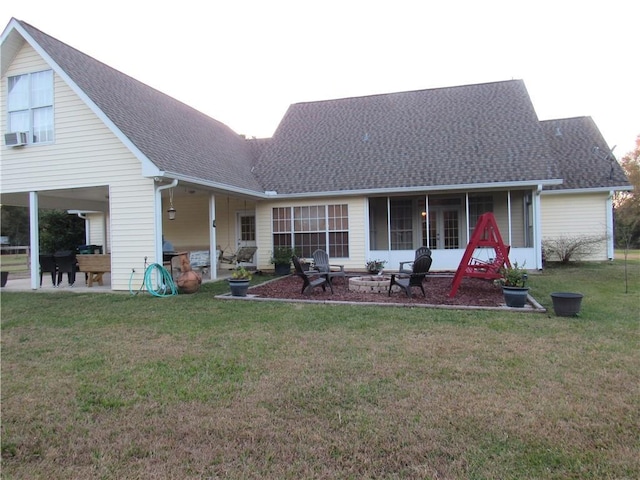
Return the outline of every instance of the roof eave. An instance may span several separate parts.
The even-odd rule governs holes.
[[[608,193],[614,191],[630,191],[634,190],[633,186],[627,185],[625,186],[595,187],[589,188],[576,188],[568,189],[548,190],[544,190],[540,193],[543,195],[551,195],[574,194],[579,193],[583,194],[592,193]]]
[[[332,191],[304,192],[285,194],[270,193],[265,195],[265,198],[274,199],[288,199],[299,198],[322,197],[385,195],[403,193],[448,192],[459,191],[482,190],[495,190],[531,188],[538,188],[539,185],[546,186],[559,185],[563,183],[562,179],[548,179],[546,180],[532,180],[512,182],[497,182],[477,184],[460,184],[428,186],[402,187],[401,188],[395,187],[371,189],[363,189]]]

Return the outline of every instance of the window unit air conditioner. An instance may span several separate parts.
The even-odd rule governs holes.
[[[12,147],[23,146],[27,144],[28,136],[28,132],[14,132],[10,133],[5,133],[5,145]]]

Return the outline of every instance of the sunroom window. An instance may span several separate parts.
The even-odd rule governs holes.
[[[8,132],[29,132],[29,143],[40,143],[53,141],[53,74],[51,70],[8,77],[8,95],[7,99],[8,115]]]
[[[328,205],[297,206],[273,208],[273,242],[274,248],[283,246],[292,247],[303,257],[309,257],[317,249],[326,250],[331,257],[349,257],[349,236],[348,205],[342,204]]]

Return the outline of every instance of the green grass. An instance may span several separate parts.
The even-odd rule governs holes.
[[[530,275],[531,294],[550,310],[548,314],[359,306],[343,306],[216,300],[215,294],[229,291],[225,282],[204,284],[198,293],[167,298],[89,293],[2,293],[2,477],[7,479],[40,478],[262,478],[293,479],[308,478],[631,479],[640,477],[640,391],[638,386],[640,314],[640,259],[630,260],[629,293],[625,293],[622,262],[547,268],[543,273]],[[555,317],[549,295],[552,291],[575,291],[585,294],[579,318]]]

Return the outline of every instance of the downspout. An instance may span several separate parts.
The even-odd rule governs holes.
[[[613,205],[614,191],[610,191],[606,203],[606,223],[607,245],[607,252],[608,258],[611,262],[614,258],[615,237],[614,230]]]
[[[87,220],[88,220],[85,214],[81,212],[77,212],[76,214],[77,216],[85,221],[85,244],[89,245],[90,237],[89,239],[90,235],[89,229],[87,224]]]
[[[161,191],[171,188],[175,188],[178,184],[178,180],[174,179],[171,183],[166,185],[162,185],[156,188],[156,220],[155,224],[156,236],[156,259],[159,259],[157,263],[162,264],[163,255],[162,248],[162,204]]]
[[[543,269],[542,258],[542,241],[541,208],[541,199],[542,185],[538,185],[533,198],[534,216],[534,243],[536,263],[536,267],[539,271]]]

